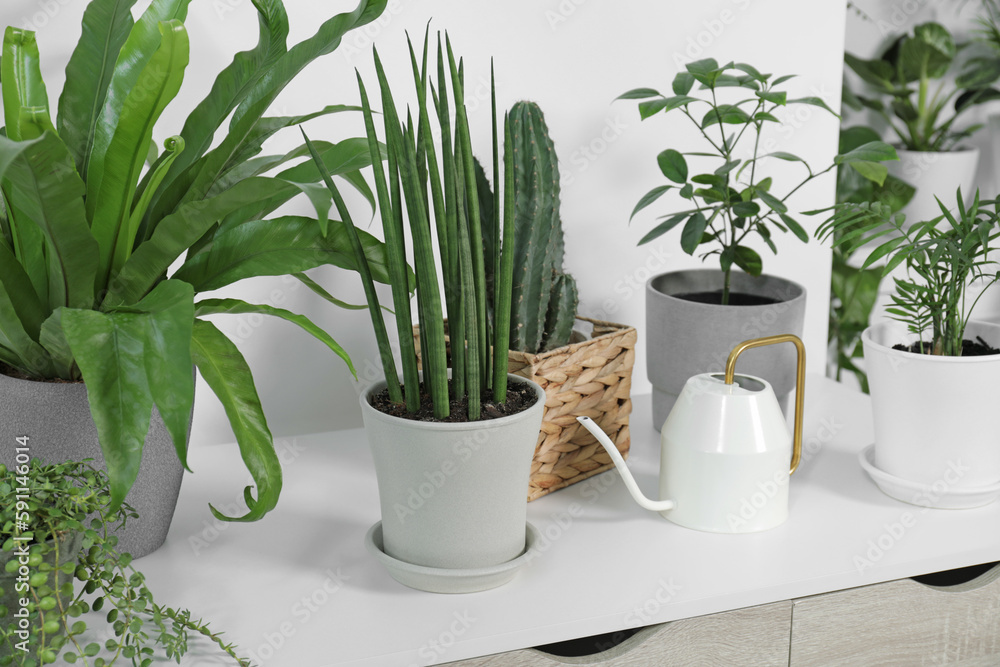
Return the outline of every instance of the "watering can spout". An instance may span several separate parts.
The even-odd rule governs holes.
[[[651,511],[662,512],[674,509],[676,503],[672,500],[665,500],[655,501],[648,498],[641,491],[616,446],[593,420],[585,416],[579,416],[576,420],[592,434],[607,452],[623,479],[629,492],[635,501],[642,507]]]

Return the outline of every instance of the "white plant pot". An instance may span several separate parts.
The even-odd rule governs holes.
[[[423,567],[466,571],[493,567],[516,559],[525,551],[527,496],[531,463],[539,432],[545,400],[544,389],[524,378],[508,375],[510,384],[527,384],[533,388],[537,401],[520,413],[496,419],[461,423],[438,423],[409,420],[385,414],[372,407],[368,398],[385,388],[384,380],[371,386],[360,398],[365,428],[372,453],[378,482],[382,519],[382,543],[385,554],[405,563]]]
[[[905,181],[916,188],[913,199],[899,211],[905,215],[907,223],[926,221],[942,214],[935,197],[939,198],[950,209],[954,209],[956,204],[956,191],[960,186],[965,202],[973,200],[979,157],[979,148],[974,148],[945,152],[929,152],[913,151],[897,148],[899,161],[885,162],[890,174]]]
[[[862,335],[872,399],[875,441],[873,466],[880,472],[907,483],[894,493],[881,488],[900,500],[929,507],[960,507],[962,495],[970,497],[978,491],[1000,486],[1000,356],[948,357],[916,354],[892,349],[893,345],[910,343],[917,339],[900,322],[888,321],[869,327]],[[994,347],[1000,347],[1000,325],[970,321],[964,337],[973,340],[978,336]],[[997,496],[986,495],[987,502]],[[913,493],[919,486],[924,492]]]

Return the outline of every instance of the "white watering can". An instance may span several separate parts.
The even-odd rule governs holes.
[[[698,530],[725,533],[743,533],[767,530],[783,523],[788,516],[788,484],[801,459],[801,439],[804,396],[805,350],[802,340],[789,333],[746,341],[738,345],[728,357],[725,374],[706,373],[690,377],[661,429],[660,501],[650,500],[643,495],[616,447],[596,423],[588,417],[577,417],[578,421],[594,435],[611,457],[633,498],[643,507],[657,512],[674,523]],[[797,364],[794,437],[790,434],[783,414],[770,384],[761,378],[735,374],[735,361],[746,349],[790,341],[797,347]]]

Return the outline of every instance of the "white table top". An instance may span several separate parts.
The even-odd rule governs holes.
[[[617,472],[607,472],[529,504],[528,519],[544,534],[541,553],[510,583],[493,591],[455,596],[420,593],[397,584],[363,548],[363,534],[379,517],[377,488],[364,434],[360,429],[282,439],[276,443],[284,459],[284,487],[278,507],[259,523],[223,525],[212,518],[206,503],[234,512],[247,477],[235,445],[206,447],[192,452],[175,517],[165,547],[137,563],[160,603],[189,608],[263,667],[395,666],[432,664],[816,594],[1000,559],[1000,503],[973,510],[928,510],[895,501],[879,492],[857,463],[857,452],[872,441],[869,399],[822,377],[809,377],[803,463],[791,481],[789,521],[770,532],[744,535],[720,535],[687,530],[633,504]],[[656,494],[659,439],[650,422],[649,396],[637,396],[631,424],[632,444],[629,463],[646,495]],[[184,665],[227,664],[200,646],[185,660]]]

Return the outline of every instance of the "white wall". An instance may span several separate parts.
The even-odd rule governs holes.
[[[412,99],[404,29],[418,39],[431,16],[433,30],[448,30],[458,54],[465,56],[474,147],[482,157],[490,154],[487,98],[490,55],[496,59],[498,104],[505,108],[521,98],[537,101],[545,111],[563,171],[562,215],[566,232],[567,268],[580,282],[581,313],[635,325],[641,332],[632,392],[646,393],[642,283],[654,272],[701,266],[679,250],[677,232],[641,248],[635,244],[672,202],[667,199],[628,226],[628,215],[641,194],[662,182],[654,158],[663,148],[700,149],[690,129],[663,116],[640,123],[634,102],[611,102],[632,87],[651,86],[666,91],[682,63],[707,56],[751,63],[763,71],[799,74],[788,85],[790,96],[820,95],[833,109],[839,108],[845,10],[843,1],[715,0],[708,2],[601,2],[597,0],[508,0],[496,2],[394,0],[382,20],[365,34],[349,35],[341,49],[311,66],[277,102],[275,114],[307,112],[330,103],[357,103],[353,67],[374,83],[369,46],[373,36],[401,99]],[[352,427],[360,423],[355,387],[342,363],[315,341],[285,323],[219,319],[225,330],[237,337],[254,373],[274,433],[283,434]],[[179,131],[183,116],[209,89],[213,76],[238,48],[248,48],[255,41],[255,12],[247,0],[204,0],[192,3],[188,26],[193,45],[192,64],[181,96],[168,111],[174,124],[160,122],[164,133]],[[225,291],[229,294],[306,313],[349,349],[362,376],[378,373],[368,313],[334,310],[292,281],[261,278]],[[821,372],[824,365],[830,253],[814,241],[804,246],[790,237],[779,239],[779,257],[762,248],[766,271],[802,282],[810,293],[805,333],[810,370]],[[4,0],[0,19],[20,26],[25,18],[55,6],[54,16],[36,22],[51,96],[61,87],[62,69],[78,33],[83,0]],[[817,169],[827,166],[836,152],[838,119],[811,107],[800,107],[788,116],[786,125],[771,134],[775,149],[796,152]],[[204,385],[199,384],[194,441],[209,444],[233,439],[220,406]],[[309,34],[321,20],[351,3],[286,0],[295,42]],[[308,127],[311,137],[337,140],[364,132],[359,116],[314,121]],[[793,199],[793,210],[809,210],[833,203],[833,174],[804,187]],[[357,276],[332,269],[313,272],[336,296],[359,303],[363,298]],[[773,171],[780,193],[800,177],[795,165],[780,163]],[[295,132],[266,145],[268,152],[281,152],[295,141]],[[310,206],[302,201],[289,209],[307,214]]]

